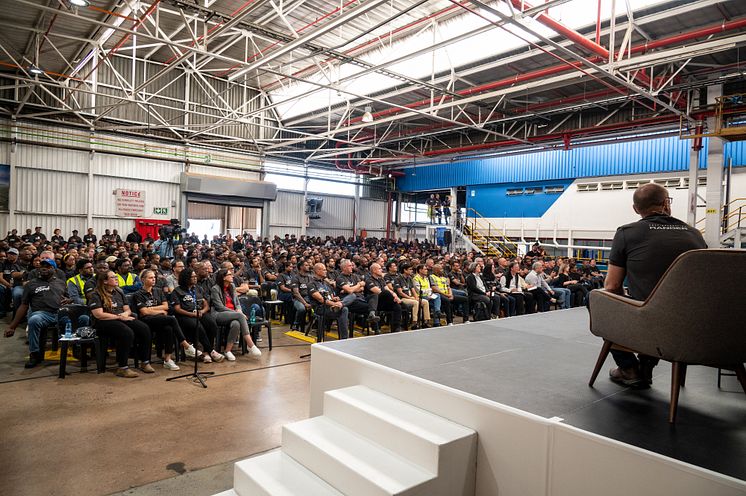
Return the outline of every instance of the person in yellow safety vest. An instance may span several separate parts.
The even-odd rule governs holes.
[[[76,263],[76,275],[66,280],[68,294],[74,304],[78,304],[87,305],[87,300],[85,296],[84,289],[85,284],[93,275],[93,265],[91,261],[87,259],[79,259]]]
[[[429,277],[428,276],[428,269],[426,265],[422,264],[419,264],[416,269],[417,273],[413,279],[415,294],[419,296],[421,300],[429,300],[434,312],[433,319],[433,323],[436,327],[440,325],[440,316],[441,302],[440,295],[436,293],[433,293]]]
[[[131,272],[131,262],[127,259],[120,258],[115,263],[116,274],[117,276],[119,288],[126,294],[132,294],[142,288],[142,283],[137,275]]]

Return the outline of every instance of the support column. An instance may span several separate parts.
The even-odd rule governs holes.
[[[451,210],[450,225],[455,226],[457,217],[456,213],[459,208],[457,201],[457,188],[455,187],[450,188],[451,206]]]
[[[261,213],[261,228],[260,237],[270,237],[270,208],[271,202],[265,199]]]
[[[720,246],[721,216],[721,210],[723,203],[723,141],[719,138],[710,137],[708,141],[707,164],[706,210],[705,219],[705,240],[709,248],[716,248]],[[707,88],[707,104],[715,104],[715,98],[722,95],[722,85]],[[714,118],[707,118],[707,128],[710,133],[715,129]]]
[[[304,167],[304,177],[303,200],[303,214],[301,223],[300,234],[302,236],[306,235],[307,225],[309,221],[308,218],[308,214],[306,213],[308,196],[308,186],[309,182],[307,166],[306,164]]]
[[[397,227],[396,231],[393,236],[397,239],[401,238],[402,218],[401,213],[402,215],[402,202],[403,196],[401,192],[397,192],[397,198],[396,202],[397,206],[395,214],[395,223]]]
[[[90,147],[87,177],[87,195],[86,218],[86,226],[81,229],[81,232],[85,232],[88,227],[93,227],[93,217],[94,195],[94,175],[93,171],[96,158],[93,143],[95,135],[95,132],[92,128],[89,132],[89,149]]]
[[[10,182],[8,208],[9,208],[9,214],[7,230],[11,230],[16,228],[17,193],[18,182],[16,166],[18,162],[18,155],[19,153],[17,139],[17,124],[15,119],[12,119],[11,130],[11,147],[9,160],[10,162]]]
[[[354,199],[352,217],[352,229],[353,237],[356,238],[358,234],[358,216],[360,209],[360,188],[359,179],[357,176],[356,179],[355,194]]]
[[[695,140],[690,152],[690,163],[688,179],[689,179],[688,188],[687,220],[687,224],[694,227],[696,223],[697,197],[699,161],[699,155],[701,148],[701,138],[695,139]]]

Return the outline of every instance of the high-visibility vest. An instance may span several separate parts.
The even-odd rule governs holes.
[[[122,277],[118,272],[117,275],[116,273],[118,279],[119,287],[130,286],[134,285],[134,276],[132,273],[128,273],[126,279]]]
[[[86,281],[81,278],[80,274],[76,274],[76,275],[68,279],[66,282],[68,285],[71,281],[72,282],[77,286],[78,286],[80,290],[80,294],[82,295],[83,301],[87,303],[87,299],[85,297],[84,287]]]

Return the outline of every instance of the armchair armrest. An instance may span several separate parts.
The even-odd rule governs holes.
[[[645,302],[632,299],[602,290],[595,290],[590,293],[590,303],[589,307],[590,317],[590,329],[593,334],[608,340],[616,344],[633,349],[638,349],[635,345],[638,341],[637,337],[646,331],[642,321],[643,317],[642,312],[645,307]]]

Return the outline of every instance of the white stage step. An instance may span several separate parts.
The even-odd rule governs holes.
[[[238,496],[238,493],[233,489],[229,489],[227,490],[222,492],[215,495],[213,496]]]
[[[236,463],[234,475],[234,491],[240,496],[473,496],[475,480],[477,437],[474,431],[402,401],[363,386],[354,386],[324,393],[323,415],[283,426],[282,449]]]
[[[324,416],[337,422],[433,473],[440,473],[439,466],[445,469],[444,462],[450,465],[460,460],[467,459],[476,444],[476,433],[472,430],[392,397],[363,386],[354,386],[326,392],[324,398]],[[444,446],[452,457],[448,460],[443,460]]]
[[[235,493],[239,496],[342,496],[343,495],[279,449],[266,454],[235,463],[234,476]]]
[[[345,494],[359,496],[384,496],[426,494],[415,490],[427,482],[435,479],[436,475],[363,437],[324,416],[321,416],[283,426],[282,447],[283,451],[308,468],[320,477]]]

